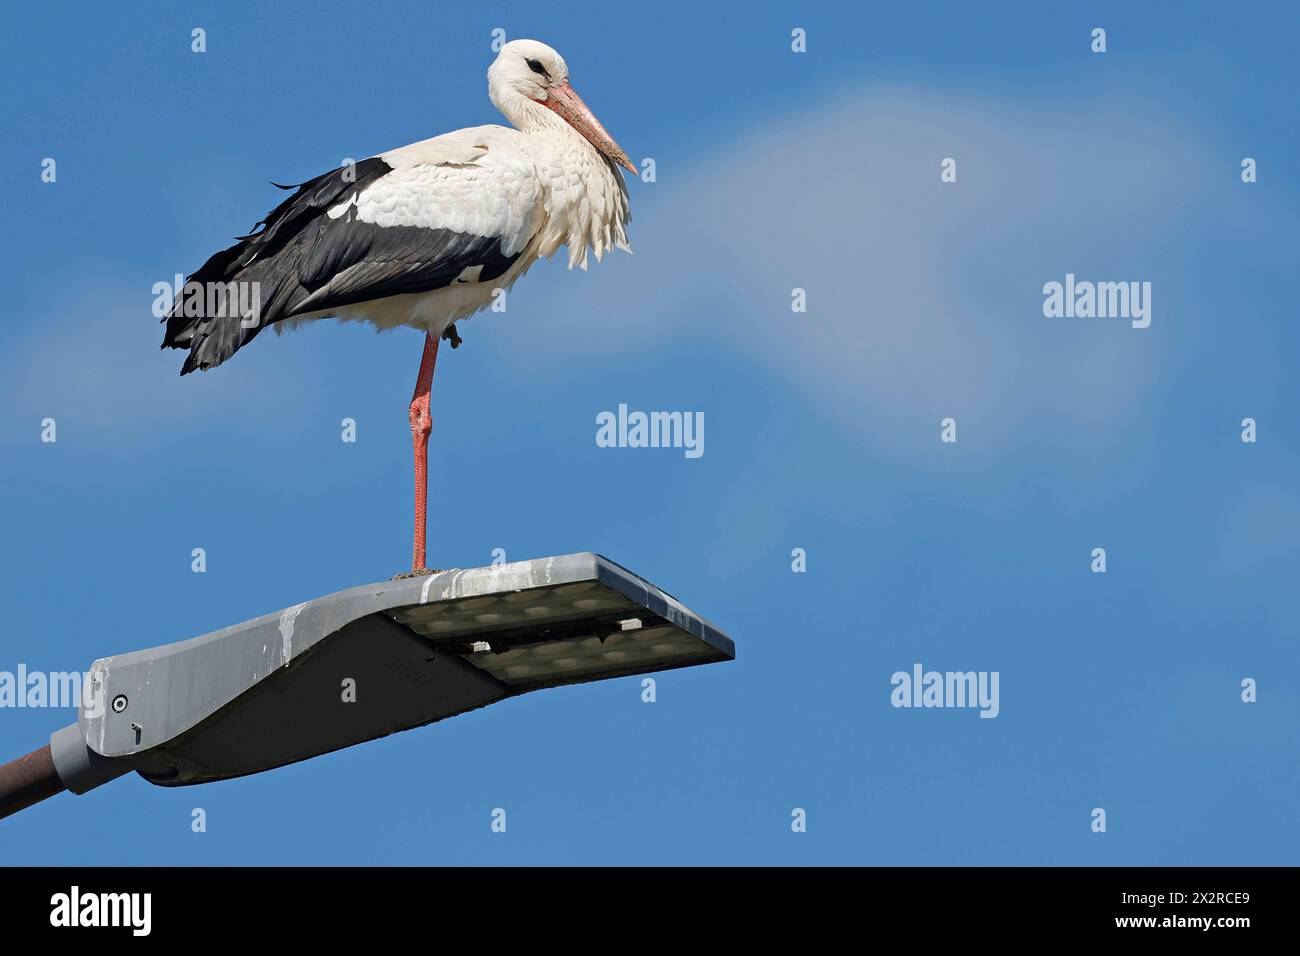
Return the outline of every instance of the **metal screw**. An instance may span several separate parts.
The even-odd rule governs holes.
[[[113,711],[120,714],[126,710],[128,703],[127,696],[118,694],[113,700],[111,706]]]

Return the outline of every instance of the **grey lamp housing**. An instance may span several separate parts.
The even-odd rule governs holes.
[[[383,582],[345,590],[189,640],[101,659],[91,667],[92,703],[79,709],[78,722],[51,735],[50,751],[59,782],[80,794],[131,770],[160,786],[188,785],[256,773],[442,719],[532,690],[734,659],[733,641],[666,593],[600,555],[581,553]]]

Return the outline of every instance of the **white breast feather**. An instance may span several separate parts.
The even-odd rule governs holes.
[[[302,320],[326,315],[369,322],[382,329],[402,325],[424,328],[437,335],[451,322],[463,319],[492,302],[494,288],[509,288],[540,257],[551,257],[561,246],[569,246],[569,267],[587,268],[589,250],[599,260],[615,246],[630,252],[624,225],[630,220],[627,190],[622,178],[585,140],[534,133],[527,135],[507,127],[485,126],[461,130],[380,154],[394,170],[327,211],[335,219],[353,210],[357,220],[385,227],[416,226],[500,238],[503,255],[521,255],[505,274],[489,282],[476,282],[478,270],[466,269],[451,286],[426,293],[403,294],[294,318],[278,325],[291,329]]]

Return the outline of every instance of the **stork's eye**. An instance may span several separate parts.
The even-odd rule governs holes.
[[[549,73],[539,61],[535,59],[530,58],[526,60],[527,64],[532,71],[541,75],[549,78]]]

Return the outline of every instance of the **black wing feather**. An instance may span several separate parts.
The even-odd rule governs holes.
[[[393,168],[378,157],[330,172],[302,184],[235,245],[215,254],[186,281],[218,289],[216,303],[179,299],[168,316],[163,346],[190,350],[180,374],[219,366],[265,327],[293,315],[323,311],[398,294],[427,291],[450,285],[467,267],[480,266],[479,281],[497,279],[519,256],[503,256],[499,238],[410,226],[386,228],[354,219],[352,208],[335,220],[324,213],[388,174]],[[243,320],[222,294],[222,283],[257,283],[260,314],[255,323]]]

